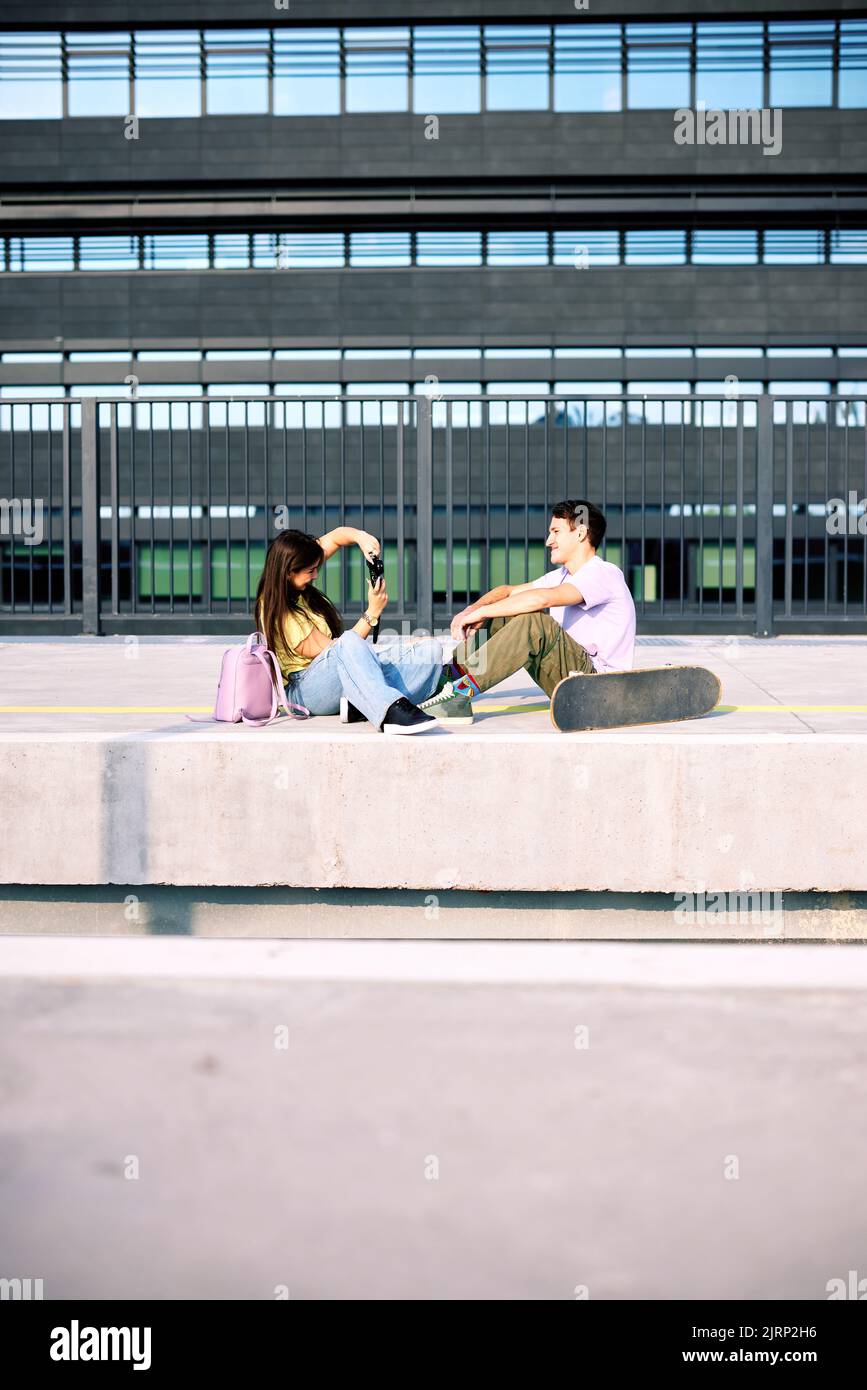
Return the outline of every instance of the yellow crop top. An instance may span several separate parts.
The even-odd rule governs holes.
[[[285,616],[283,624],[283,641],[278,635],[275,652],[284,680],[291,674],[305,668],[313,658],[302,656],[297,651],[297,647],[305,641],[315,627],[324,635],[330,638],[331,631],[324,617],[312,611],[303,596],[299,600],[297,608]]]

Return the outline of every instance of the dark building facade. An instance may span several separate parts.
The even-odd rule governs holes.
[[[288,504],[293,524],[332,524],[342,514],[381,524],[399,575],[399,616],[440,620],[466,592],[541,568],[546,506],[588,487],[614,508],[610,556],[625,567],[648,629],[723,620],[752,631],[759,571],[771,580],[760,631],[780,620],[803,627],[862,623],[867,539],[857,529],[838,543],[825,524],[830,487],[866,496],[863,403],[867,374],[867,16],[856,6],[841,4],[567,4],[562,0],[320,0],[26,5],[10,0],[0,6],[0,465],[0,494],[17,497],[32,453],[55,494],[70,492],[69,534],[27,551],[2,535],[0,623],[14,629],[38,613],[62,626],[87,608],[88,478],[78,402],[93,396],[161,403],[101,408],[97,418],[97,594],[107,630],[133,618],[170,621],[178,597],[194,629],[225,596],[218,618],[242,621],[275,506]],[[336,596],[361,602],[361,575],[343,571]],[[434,395],[429,436],[418,447],[418,402]],[[339,401],[310,414],[298,401],[321,394]],[[388,397],[372,415],[354,396]],[[70,438],[64,483],[61,414]]]

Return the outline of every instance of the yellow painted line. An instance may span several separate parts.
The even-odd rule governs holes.
[[[781,713],[785,712],[802,713],[854,713],[867,714],[867,704],[852,704],[844,705],[780,704],[744,705],[719,705],[710,713],[754,712]],[[524,713],[548,711],[549,705],[531,704],[497,705],[475,701],[475,707],[479,713],[501,712]]]
[[[130,713],[136,714],[149,713],[212,713],[214,706],[189,706],[155,705],[151,706],[113,705],[1,705],[0,713],[80,713],[97,714]]]

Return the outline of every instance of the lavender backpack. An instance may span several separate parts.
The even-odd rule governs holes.
[[[263,633],[256,631],[249,636],[244,645],[229,648],[224,651],[215,705],[211,720],[243,723],[257,727],[268,725],[279,717],[278,701],[287,715],[298,718],[307,718],[311,712],[303,706],[287,701],[283,688],[281,673],[274,653],[269,650]],[[197,720],[187,716],[193,722],[212,722],[209,720]],[[272,669],[276,677],[276,684],[272,677]]]

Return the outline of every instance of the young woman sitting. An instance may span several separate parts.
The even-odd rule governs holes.
[[[380,553],[380,543],[374,536],[351,527],[339,527],[318,538],[297,530],[281,531],[269,547],[256,595],[256,623],[276,657],[291,699],[305,706],[314,715],[340,715],[344,723],[367,719],[377,729],[390,734],[415,734],[437,728],[440,722],[417,707],[438,690],[443,680],[442,647],[434,638],[380,648],[364,640],[375,630],[388,601],[384,578],[368,588],[367,609],[351,630],[346,631],[334,604],[314,586],[321,565],[343,545],[357,544],[366,558]]]

